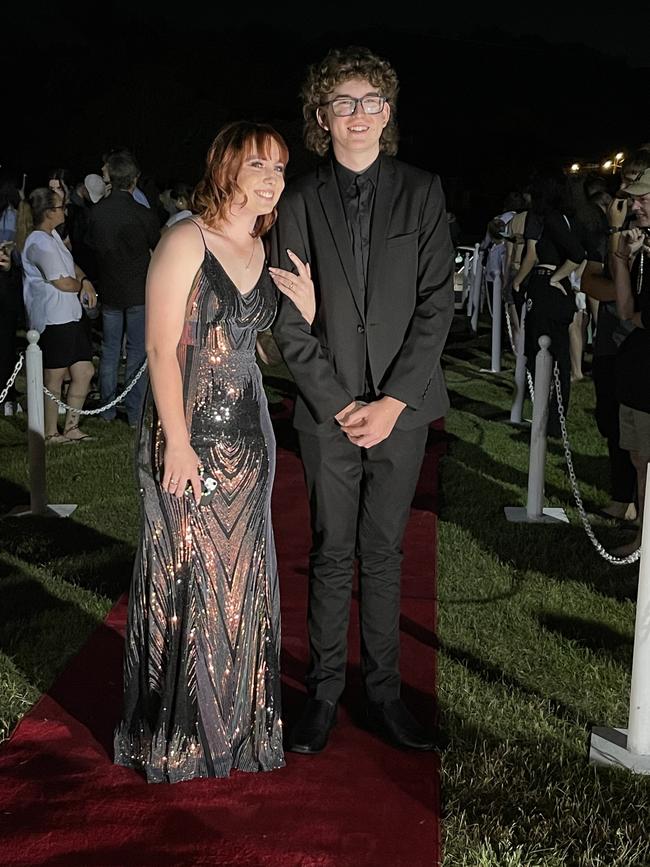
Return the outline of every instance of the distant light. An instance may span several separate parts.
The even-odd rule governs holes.
[[[602,168],[604,169],[608,169],[612,167],[612,160],[607,160],[602,164]]]
[[[570,170],[572,172],[578,172],[580,169],[580,165],[577,163],[575,163],[571,165]]]
[[[623,159],[624,157],[624,153],[622,152],[620,152],[615,155],[616,162],[617,161],[619,161]]]

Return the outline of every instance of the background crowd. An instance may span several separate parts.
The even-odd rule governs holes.
[[[545,333],[551,338],[551,352],[558,368],[564,414],[568,414],[571,383],[590,375],[595,389],[595,419],[600,433],[608,442],[611,500],[601,514],[637,529],[633,539],[612,552],[623,557],[640,546],[646,471],[650,456],[650,338],[647,324],[650,283],[644,261],[650,250],[650,143],[640,145],[622,165],[618,174],[593,173],[574,176],[556,167],[535,172],[526,188],[508,195],[501,212],[490,220],[481,246],[488,290],[498,272],[504,284],[504,314],[508,313],[514,338],[522,327],[528,370],[534,375],[538,338]],[[547,435],[561,438],[558,402],[552,389]],[[587,351],[592,363],[586,371]]]
[[[642,265],[648,249],[643,229],[650,224],[650,144],[643,144],[622,164],[618,174],[593,173],[573,176],[559,167],[538,169],[524,186],[506,193],[501,211],[490,218],[481,247],[489,293],[496,273],[503,275],[505,307],[514,337],[523,329],[528,367],[533,372],[539,335],[548,334],[559,372],[564,413],[569,413],[571,384],[590,375],[595,391],[595,420],[609,452],[611,499],[602,514],[637,530],[634,540],[618,549],[621,555],[639,547],[645,473],[650,453],[650,386],[642,372],[650,366],[650,345],[642,316],[648,305],[650,271]],[[107,150],[98,160],[97,171],[80,178],[67,168],[52,169],[39,185],[26,191],[26,181],[4,170],[0,182],[0,382],[4,387],[17,361],[21,331],[31,326],[43,333],[44,384],[74,409],[83,407],[92,389],[97,391],[104,421],[123,420],[136,427],[144,391],[144,378],[116,405],[116,395],[137,373],[145,360],[144,333],[145,280],[151,253],[168,226],[191,214],[192,184],[180,180],[161,190],[153,178],[142,173],[135,155],[123,147]],[[88,437],[80,430],[79,415],[69,410],[62,423],[57,404],[46,399],[45,432],[48,443],[72,444]],[[549,436],[561,436],[556,399],[552,394],[548,430]],[[12,386],[1,409],[6,415],[20,410],[19,393]],[[455,245],[463,240],[454,215],[447,213]]]
[[[82,408],[92,386],[97,389],[102,406],[113,403],[118,393],[118,380],[131,381],[144,362],[144,296],[146,275],[151,253],[165,228],[189,213],[190,185],[182,182],[160,191],[153,180],[142,175],[135,157],[127,148],[115,148],[103,153],[96,172],[78,178],[68,169],[56,168],[29,190],[10,172],[4,171],[0,180],[0,380],[6,384],[18,358],[18,334],[29,326],[41,332],[45,386],[68,404]],[[88,437],[79,430],[79,415],[70,414],[59,432],[57,403],[46,401],[45,433],[48,443],[67,444]],[[131,390],[122,404],[108,408],[100,417],[106,422],[123,417],[135,428],[144,390],[144,379]],[[12,386],[1,409],[5,415],[20,411],[19,394]],[[91,362],[99,357],[98,370]]]

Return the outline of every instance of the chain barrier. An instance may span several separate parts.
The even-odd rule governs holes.
[[[23,365],[24,358],[24,354],[21,353],[15,367],[13,372],[8,380],[5,388],[0,394],[0,405],[4,402],[9,391],[13,385],[17,376]]]
[[[578,487],[577,478],[574,470],[569,439],[568,437],[562,399],[558,365],[555,361],[553,370],[558,412],[566,461],[573,494],[580,517],[586,533],[596,550],[605,560],[614,565],[629,565],[639,560],[641,553],[641,547],[626,557],[617,557],[608,553],[596,537],[589,521]]]
[[[566,462],[573,494],[584,529],[594,547],[603,558],[614,565],[629,565],[640,559],[641,547],[626,557],[617,557],[608,553],[596,537],[587,516],[579,489],[573,463],[570,444],[567,431],[557,362],[555,362],[553,371],[559,419]],[[143,374],[147,366],[146,360],[123,392],[107,405],[91,410],[84,410],[71,407],[57,397],[43,385],[43,391],[52,400],[65,410],[88,416],[99,414],[113,408],[132,390]],[[23,365],[24,356],[22,352],[4,389],[0,394],[0,404],[4,401]],[[516,354],[509,312],[505,304],[506,324],[512,351]],[[531,398],[534,402],[534,393],[531,373],[527,370],[528,384]]]
[[[578,486],[577,478],[575,473],[567,430],[562,399],[558,365],[555,361],[553,372],[555,389],[557,398],[558,412],[566,462],[573,495],[585,531],[592,544],[601,557],[613,565],[629,565],[640,559],[640,548],[626,557],[617,557],[609,553],[597,539],[587,515]],[[507,330],[512,351],[516,355],[510,315],[506,304],[505,310]],[[526,370],[531,401],[534,401],[534,393],[532,377],[529,370]]]
[[[73,412],[78,415],[87,416],[97,415],[113,408],[129,393],[139,380],[143,374],[147,366],[146,359],[143,364],[135,376],[121,394],[108,404],[102,407],[90,410],[77,409],[68,405],[45,387],[43,386],[44,393],[62,409]]]

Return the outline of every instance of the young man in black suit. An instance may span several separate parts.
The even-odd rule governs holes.
[[[435,750],[437,740],[412,715],[400,698],[399,639],[401,544],[424,453],[429,423],[445,414],[449,403],[439,362],[453,315],[453,255],[443,194],[438,176],[395,160],[397,130],[394,114],[399,80],[389,63],[362,47],[331,51],[322,62],[311,67],[302,91],[306,146],[317,154],[331,157],[315,170],[290,181],[279,204],[271,257],[276,284],[284,290],[273,334],[298,388],[294,424],[297,429],[311,507],[313,539],[310,566],[308,626],[311,658],[307,682],[309,697],[299,721],[289,734],[287,749],[302,753],[318,753],[325,747],[344,685],[349,612],[355,557],[359,560],[362,667],[370,725],[392,743],[403,748]],[[290,298],[291,290],[313,278],[317,314],[310,325]],[[295,269],[296,257],[310,266]]]

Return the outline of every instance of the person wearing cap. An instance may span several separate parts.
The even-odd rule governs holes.
[[[633,220],[629,228],[618,233],[618,243],[609,256],[610,269],[615,287],[617,313],[625,327],[626,336],[621,341],[616,355],[615,366],[616,391],[619,402],[620,447],[628,450],[637,474],[637,490],[639,525],[634,539],[616,550],[617,556],[626,556],[641,546],[647,467],[650,462],[650,168],[645,168],[624,190]]]
[[[617,249],[620,229],[631,226],[625,189],[641,172],[650,167],[650,149],[640,145],[625,161],[620,169],[617,189],[609,201],[601,200],[598,205],[604,213],[602,222],[598,228],[593,228],[586,233],[587,262],[581,280],[581,288],[598,307],[598,316],[592,348],[592,365],[591,374],[595,391],[595,418],[600,434],[607,440],[610,474],[610,500],[598,513],[622,524],[638,524],[636,485],[637,474],[627,450],[620,447],[619,413],[620,405],[616,395],[615,378],[615,363],[618,347],[615,337],[620,331],[616,303],[616,291],[610,270],[608,253]],[[596,189],[603,183],[600,176]]]
[[[91,248],[87,245],[86,240],[90,211],[106,194],[106,185],[99,174],[88,174],[74,186],[70,194],[69,199],[66,220],[68,226],[70,245],[73,256],[76,261],[94,283],[97,279],[97,266],[95,254]]]
[[[100,175],[94,173],[90,173],[84,177],[84,187],[91,202],[95,204],[101,200],[106,194],[106,184]]]

